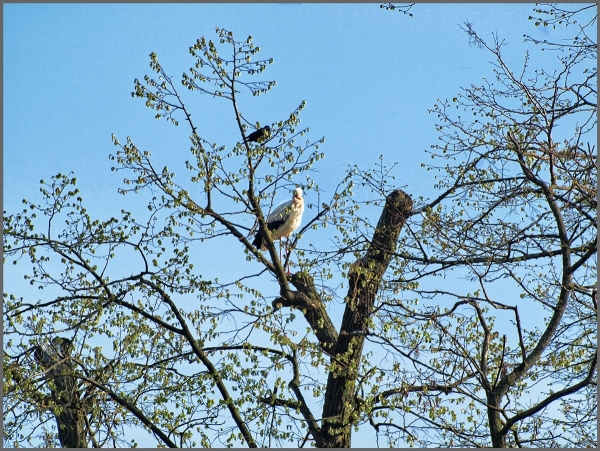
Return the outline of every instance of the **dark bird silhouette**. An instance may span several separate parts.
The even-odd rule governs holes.
[[[265,138],[270,134],[270,130],[271,130],[269,126],[265,126],[255,131],[246,137],[246,141],[249,142],[259,142],[257,141],[262,140]]]

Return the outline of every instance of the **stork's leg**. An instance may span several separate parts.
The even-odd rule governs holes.
[[[280,241],[279,247],[279,251],[280,263],[282,263],[282,244],[283,238],[281,238]]]
[[[289,268],[290,267],[289,256],[290,258],[289,251],[289,237],[286,237],[286,253],[288,261],[287,266],[287,274],[288,276],[291,275]]]

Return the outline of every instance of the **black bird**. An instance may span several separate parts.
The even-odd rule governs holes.
[[[271,130],[269,126],[265,126],[255,131],[246,137],[246,141],[249,142],[257,142],[265,138],[270,134],[270,130]]]

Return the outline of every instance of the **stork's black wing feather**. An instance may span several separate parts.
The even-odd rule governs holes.
[[[280,227],[285,223],[285,219],[277,219],[271,221],[267,223],[268,230],[271,231],[277,230]],[[259,250],[262,246],[263,235],[261,230],[258,230],[253,241],[253,245]]]
[[[284,224],[287,218],[285,219],[280,219],[274,220],[268,223],[267,225],[269,230],[271,231],[276,230]]]
[[[259,230],[256,234],[252,244],[253,244],[254,247],[260,250],[262,246],[262,242],[263,236],[261,231]]]

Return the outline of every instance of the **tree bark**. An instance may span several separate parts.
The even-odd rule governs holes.
[[[72,342],[65,338],[55,337],[50,345],[37,347],[35,354],[36,359],[47,371],[47,380],[50,388],[52,404],[52,410],[56,419],[58,430],[58,438],[63,448],[87,448],[87,443],[85,436],[85,419],[77,386],[77,380],[73,372],[73,365],[69,359],[72,348]]]
[[[323,421],[322,428],[325,439],[325,447],[351,447],[351,428],[358,418],[359,414],[354,392],[365,338],[377,293],[396,247],[398,236],[410,213],[413,204],[411,198],[401,190],[395,190],[387,196],[386,203],[370,245],[364,256],[354,263],[349,274],[349,288],[346,300],[346,306],[338,339],[333,351],[333,368],[329,374],[323,410]]]
[[[504,425],[501,418],[501,409],[500,404],[502,397],[501,393],[493,392],[488,392],[487,397],[488,405],[487,409],[491,440],[493,448],[507,448],[506,435],[502,431]]]
[[[314,285],[314,280],[309,274],[300,272],[291,275],[289,279],[291,283],[298,291],[291,291],[291,296],[285,297],[278,297],[272,302],[273,308],[289,307],[300,309],[313,330],[323,349],[330,355],[338,339],[338,335],[336,330]]]

